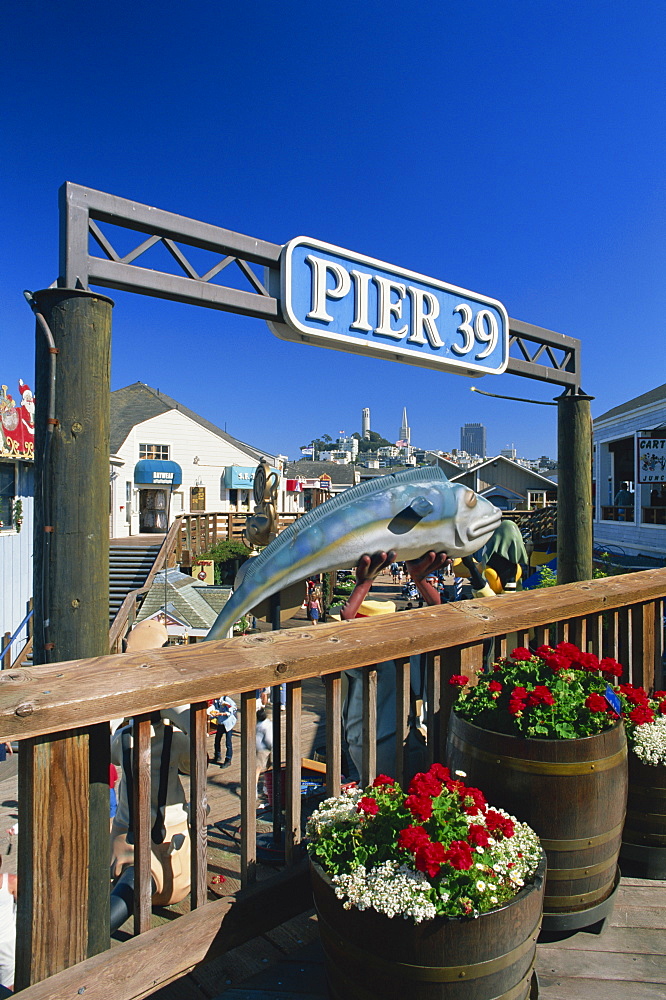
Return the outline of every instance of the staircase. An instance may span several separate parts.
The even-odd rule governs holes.
[[[159,552],[161,544],[161,539],[160,543],[146,546],[115,544],[111,544],[109,548],[109,620],[111,624],[128,593],[143,586]]]

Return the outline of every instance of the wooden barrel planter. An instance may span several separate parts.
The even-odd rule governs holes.
[[[611,911],[619,879],[618,861],[627,799],[627,745],[623,726],[619,723],[611,729],[595,736],[569,740],[524,739],[483,730],[452,713],[447,746],[447,763],[453,774],[457,769],[466,773],[465,783],[480,788],[494,805],[499,806],[531,826],[538,834],[548,859],[543,926],[545,931],[567,931],[590,925],[605,918]]]
[[[329,878],[318,865],[311,862],[312,884],[331,1000],[492,1000],[524,1000],[538,996],[538,982],[533,968],[543,903],[545,856],[532,884],[522,889],[510,903],[474,919],[440,917],[417,924],[399,917],[390,918],[373,910],[344,909]]]
[[[666,767],[643,763],[634,753],[629,753],[629,786],[627,810],[621,849],[621,858],[626,859],[633,872],[640,877],[666,879]]]

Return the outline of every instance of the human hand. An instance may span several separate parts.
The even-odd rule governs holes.
[[[433,549],[417,559],[406,562],[407,571],[414,582],[418,582],[435,573],[441,568],[445,568],[448,574],[451,564],[451,560],[446,552],[442,552],[436,553]]]
[[[381,572],[385,568],[391,564],[395,559],[396,555],[395,551],[391,550],[387,552],[377,552],[372,555],[366,554],[362,555],[356,567],[356,580],[357,584],[373,581]]]

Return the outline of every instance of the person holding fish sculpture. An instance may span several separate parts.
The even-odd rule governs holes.
[[[377,664],[376,761],[377,773],[395,776],[396,690],[395,664],[392,660]],[[367,599],[372,583],[383,568],[395,559],[395,551],[362,555],[356,567],[356,585],[339,615],[342,621],[396,612],[395,602]],[[347,689],[342,715],[344,731],[352,761],[360,776],[362,768],[362,749],[363,711],[362,696],[364,668],[353,668],[344,672]],[[433,573],[450,562],[446,553],[430,551],[418,559],[408,561],[406,567],[417,590],[428,605],[440,605],[440,593],[433,584]],[[406,766],[409,777],[426,766],[424,741],[413,720],[407,742]],[[423,699],[423,681],[421,656],[410,657],[410,670],[413,699]]]

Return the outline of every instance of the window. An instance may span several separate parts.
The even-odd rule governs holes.
[[[14,464],[1,462],[0,465],[0,530],[9,530],[13,528],[13,522],[14,504],[16,492],[16,476]]]
[[[139,459],[162,460],[169,460],[170,447],[168,445],[148,444],[143,444],[139,443]]]

